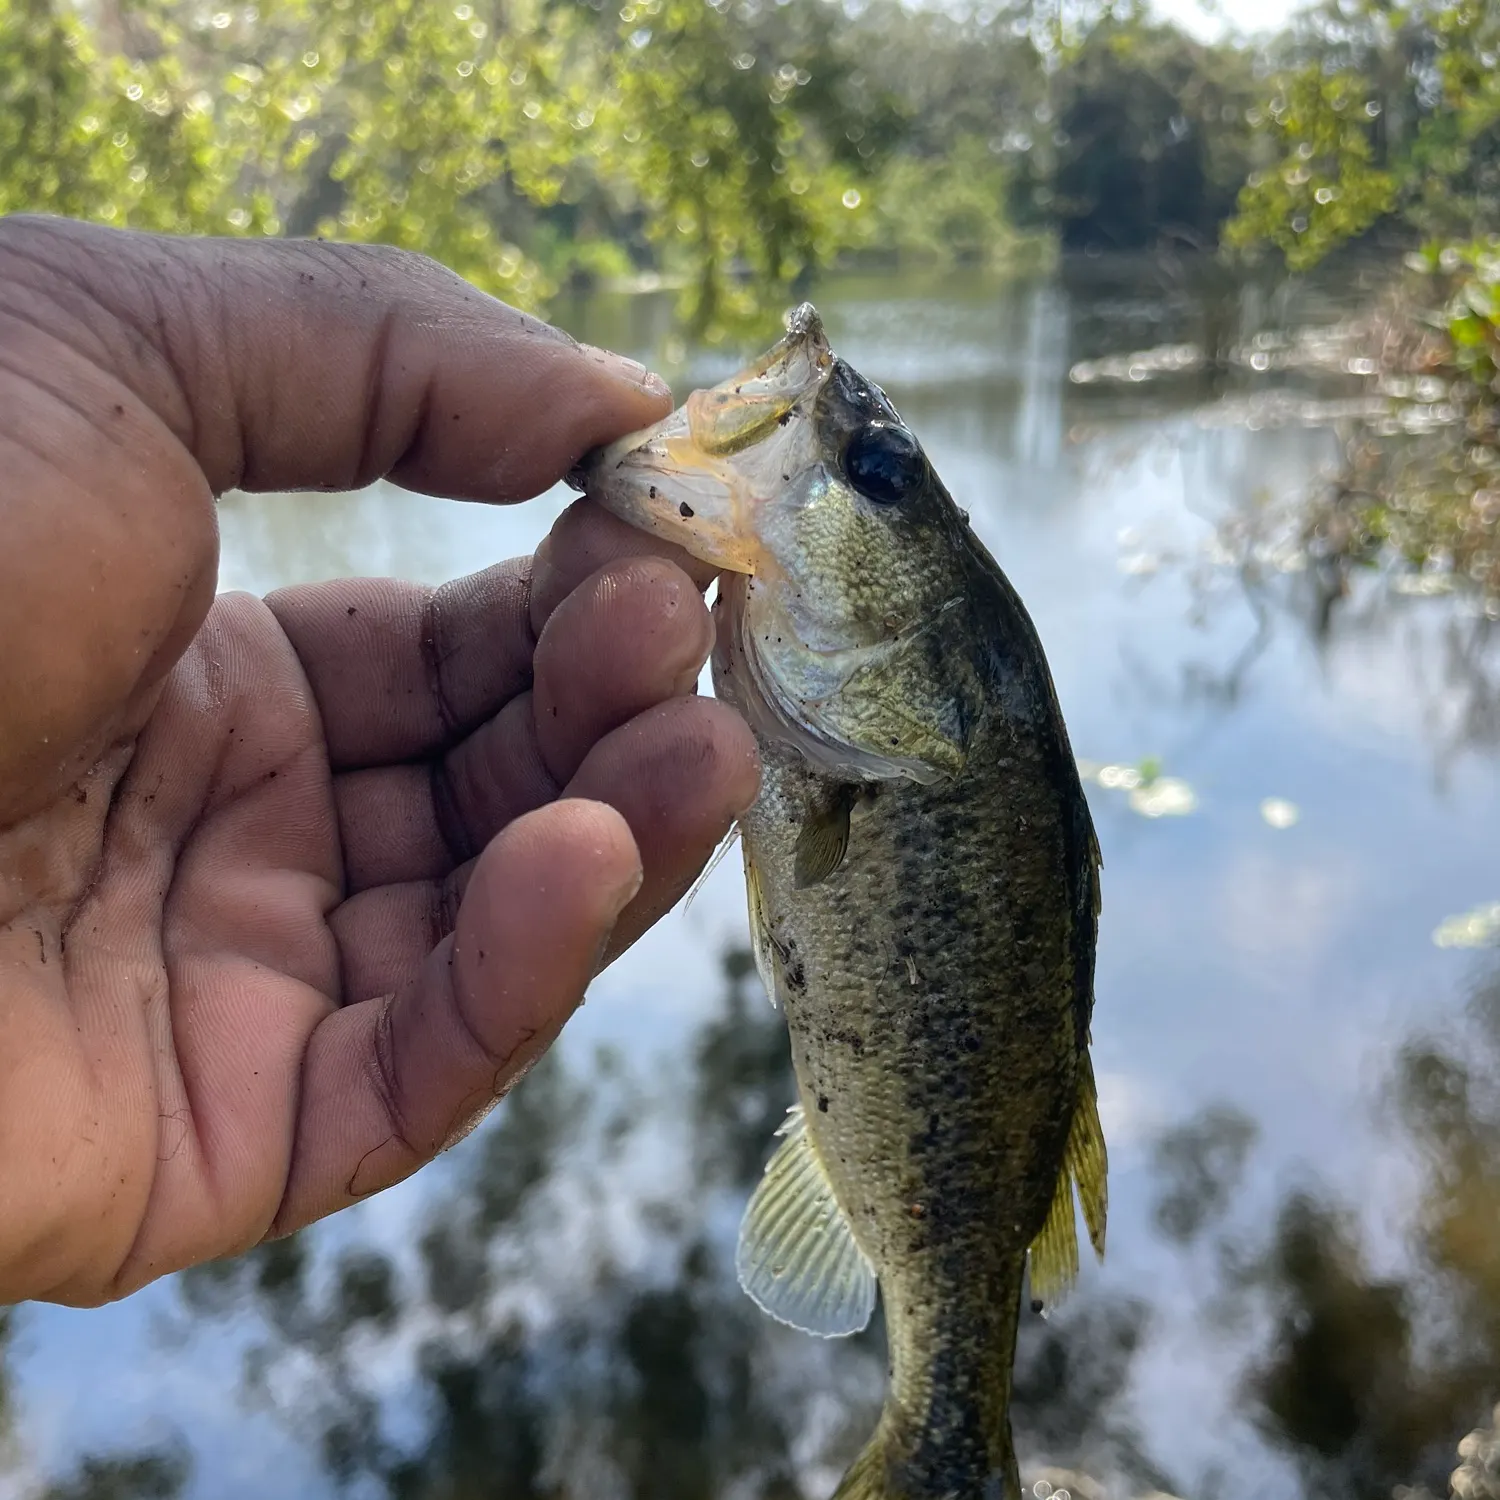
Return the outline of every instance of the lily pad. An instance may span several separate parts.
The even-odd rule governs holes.
[[[1181,816],[1193,812],[1197,806],[1196,794],[1188,783],[1177,777],[1159,777],[1144,785],[1139,785],[1130,791],[1129,804],[1134,811],[1145,817]]]

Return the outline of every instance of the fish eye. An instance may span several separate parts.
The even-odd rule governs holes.
[[[875,421],[858,430],[850,440],[844,454],[843,465],[846,476],[858,491],[868,499],[882,505],[898,504],[918,488],[926,477],[926,460],[912,432],[897,424]]]

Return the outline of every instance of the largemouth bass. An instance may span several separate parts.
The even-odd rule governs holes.
[[[736,1260],[742,1287],[772,1316],[823,1337],[864,1328],[881,1294],[890,1351],[889,1393],[876,1431],[837,1491],[836,1500],[1015,1500],[1020,1491],[1008,1413],[1020,1301],[1028,1266],[1033,1296],[1056,1296],[1077,1272],[1074,1188],[1095,1250],[1103,1255],[1107,1165],[1088,1050],[1099,895],[1097,842],[1044,654],[1025,608],[883,393],[832,353],[815,310],[799,307],[774,350],[720,387],[697,391],[660,426],[613,444],[587,466],[586,490],[611,511],[721,568],[714,689],[751,722],[764,760],[763,791],[741,826],[753,943],[767,991],[786,1013],[799,1098],[744,1218]]]

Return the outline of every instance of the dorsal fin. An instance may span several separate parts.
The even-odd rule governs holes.
[[[1104,1253],[1107,1212],[1107,1155],[1098,1113],[1097,1092],[1091,1061],[1086,1052],[1082,1059],[1077,1100],[1052,1203],[1045,1222],[1030,1250],[1030,1277],[1033,1294],[1045,1302],[1056,1301],[1073,1285],[1079,1266],[1074,1203],[1075,1185],[1091,1244],[1101,1260]]]

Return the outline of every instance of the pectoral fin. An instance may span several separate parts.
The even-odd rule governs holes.
[[[742,1289],[769,1315],[799,1329],[823,1337],[847,1336],[865,1328],[874,1310],[877,1284],[873,1268],[857,1245],[808,1132],[799,1105],[792,1110],[780,1133],[783,1138],[749,1203],[740,1232],[735,1264]]]
[[[1085,1054],[1074,1115],[1051,1207],[1045,1222],[1030,1251],[1030,1277],[1033,1294],[1044,1301],[1055,1301],[1072,1286],[1079,1268],[1074,1202],[1075,1185],[1091,1243],[1097,1256],[1103,1258],[1107,1211],[1107,1157],[1097,1107],[1097,1092],[1090,1059]]]
[[[793,880],[795,888],[801,890],[818,884],[838,869],[846,856],[849,844],[853,795],[846,788],[828,808],[811,816],[801,831],[795,847]]]

